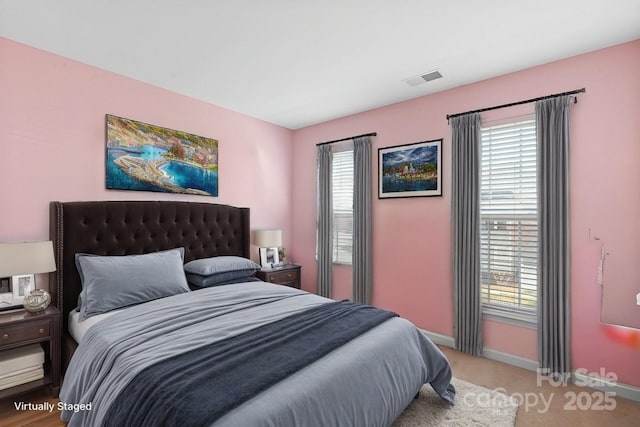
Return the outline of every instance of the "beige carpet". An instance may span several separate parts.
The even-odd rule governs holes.
[[[419,398],[414,400],[394,423],[393,427],[451,426],[486,426],[499,427],[514,426],[518,406],[516,400],[509,396],[459,379],[454,378],[452,382],[456,388],[456,404],[452,406],[443,401],[433,390],[430,385],[426,385],[421,389]]]

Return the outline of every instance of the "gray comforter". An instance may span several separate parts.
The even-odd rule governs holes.
[[[248,283],[204,289],[158,300],[132,307],[115,314],[90,328],[80,344],[66,373],[59,399],[68,404],[91,403],[91,410],[63,411],[62,418],[72,426],[99,426],[109,407],[123,388],[143,369],[156,361],[215,342],[329,301],[324,298],[291,288],[261,283]],[[389,426],[406,407],[423,384],[429,382],[445,400],[453,402],[454,390],[450,384],[451,372],[446,357],[414,326],[404,319],[393,318],[362,335],[229,412],[216,422],[214,426]]]

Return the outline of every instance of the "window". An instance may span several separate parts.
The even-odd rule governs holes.
[[[481,273],[483,312],[488,315],[511,319],[518,323],[535,323],[537,296],[537,262],[538,240],[537,209],[536,120],[523,120],[507,124],[483,128],[481,135],[480,229],[481,239]]]
[[[332,192],[333,214],[333,262],[341,264],[352,264],[352,258],[353,211],[353,188],[354,166],[354,155],[353,150],[334,152],[332,156]]]

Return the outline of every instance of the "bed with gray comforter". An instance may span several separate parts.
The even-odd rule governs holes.
[[[160,407],[176,421],[164,425],[260,426],[389,426],[412,400],[423,384],[429,383],[444,400],[453,403],[455,391],[451,383],[451,368],[441,351],[411,323],[399,317],[377,313],[383,317],[338,347],[316,357],[310,364],[293,370],[288,376],[264,387],[239,403],[234,403],[203,425],[203,418],[183,416],[199,408],[205,413],[216,397],[245,392],[256,376],[252,374],[233,382],[237,390],[227,384],[221,389],[205,386],[197,393],[186,393],[189,381],[183,381],[184,375],[208,372],[210,377],[219,377],[215,370],[219,355],[209,356],[204,350],[215,351],[237,340],[250,348],[254,331],[277,331],[281,322],[304,321],[292,316],[301,316],[333,301],[296,289],[263,283],[252,282],[204,289],[163,298],[127,308],[101,321],[89,329],[79,345],[67,370],[60,396],[61,402],[71,405],[91,404],[89,410],[65,410],[61,417],[73,427],[129,424],[138,426],[141,419],[153,420]],[[293,366],[309,346],[309,341],[275,356],[260,352],[254,357],[266,367],[268,357],[287,358]],[[167,379],[156,386],[147,386],[144,394],[133,387],[151,373]],[[173,383],[183,384],[184,394]],[[126,421],[126,413],[138,416]],[[271,334],[260,339],[268,344]]]

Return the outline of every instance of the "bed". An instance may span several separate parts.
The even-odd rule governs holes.
[[[66,371],[60,397],[68,409],[62,415],[69,425],[390,426],[426,382],[445,400],[453,404],[455,391],[451,384],[451,369],[442,352],[407,320],[371,307],[335,302],[297,289],[262,282],[241,282],[160,298],[91,317],[80,334],[70,330],[68,319],[76,313],[83,286],[76,266],[76,253],[100,256],[138,256],[183,250],[182,263],[224,257],[250,258],[250,209],[206,203],[152,201],[51,202],[51,235],[58,269],[50,286],[53,302],[63,312],[63,365]],[[370,322],[369,328],[341,341],[339,333],[326,333],[335,326],[324,319],[337,317],[352,319],[354,328]],[[322,332],[297,333],[298,348],[273,344],[285,339],[273,334],[300,330],[300,325],[322,324]],[[230,353],[253,361],[236,369],[226,369]],[[331,341],[325,354],[315,350],[315,340]],[[259,377],[265,373],[274,377],[266,384]]]

